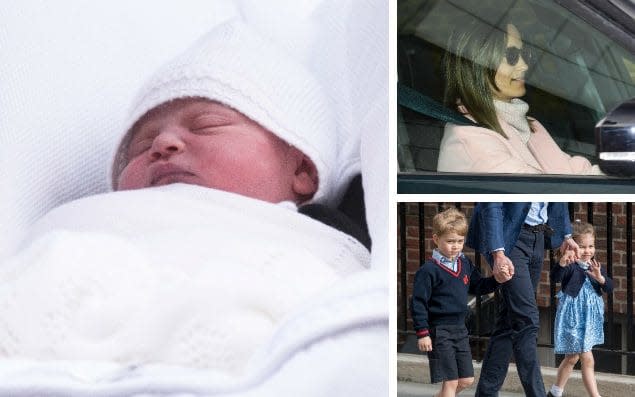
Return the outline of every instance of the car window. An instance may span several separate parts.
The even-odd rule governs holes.
[[[457,25],[473,19],[480,23],[498,27],[502,20],[511,20],[521,32],[524,44],[532,49],[534,57],[526,76],[526,94],[522,99],[529,104],[529,116],[536,118],[546,128],[563,151],[571,155],[582,156],[597,164],[594,127],[606,113],[625,100],[635,97],[635,54],[585,21],[554,2],[542,0],[519,1],[400,0],[398,4],[398,82],[414,89],[426,96],[442,104],[445,84],[443,61],[448,38]],[[436,171],[439,144],[443,134],[444,123],[400,106],[398,118],[398,155],[400,171]]]

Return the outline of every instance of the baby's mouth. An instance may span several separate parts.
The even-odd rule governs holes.
[[[181,182],[190,182],[194,174],[179,167],[171,164],[162,164],[154,167],[151,172],[150,186],[158,186]]]

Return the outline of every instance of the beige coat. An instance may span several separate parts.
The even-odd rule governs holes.
[[[509,139],[492,130],[486,128],[470,126],[463,126],[450,123],[446,125],[441,143],[437,170],[444,172],[503,173],[564,174],[602,174],[598,166],[592,164],[585,158],[578,156],[571,156],[562,151],[547,131],[537,120],[529,118],[533,131],[527,145],[523,144],[515,128],[499,118],[499,122]]]

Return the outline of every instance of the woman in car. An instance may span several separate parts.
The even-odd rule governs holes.
[[[480,126],[467,126],[450,123],[446,125],[440,147],[437,171],[456,172],[558,174],[602,174],[598,166],[579,156],[571,156],[562,151],[550,135],[538,121],[527,116],[529,105],[520,99],[526,93],[525,76],[531,56],[524,45],[518,30],[513,24],[506,24],[506,31],[474,21],[464,29],[458,30],[450,37],[445,63],[446,75],[445,106],[455,108]]]

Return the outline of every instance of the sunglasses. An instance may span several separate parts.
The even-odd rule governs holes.
[[[528,65],[533,61],[533,53],[529,47],[526,46],[521,49],[514,47],[507,47],[505,51],[505,57],[507,64],[511,66],[515,66],[518,62],[521,56]]]

